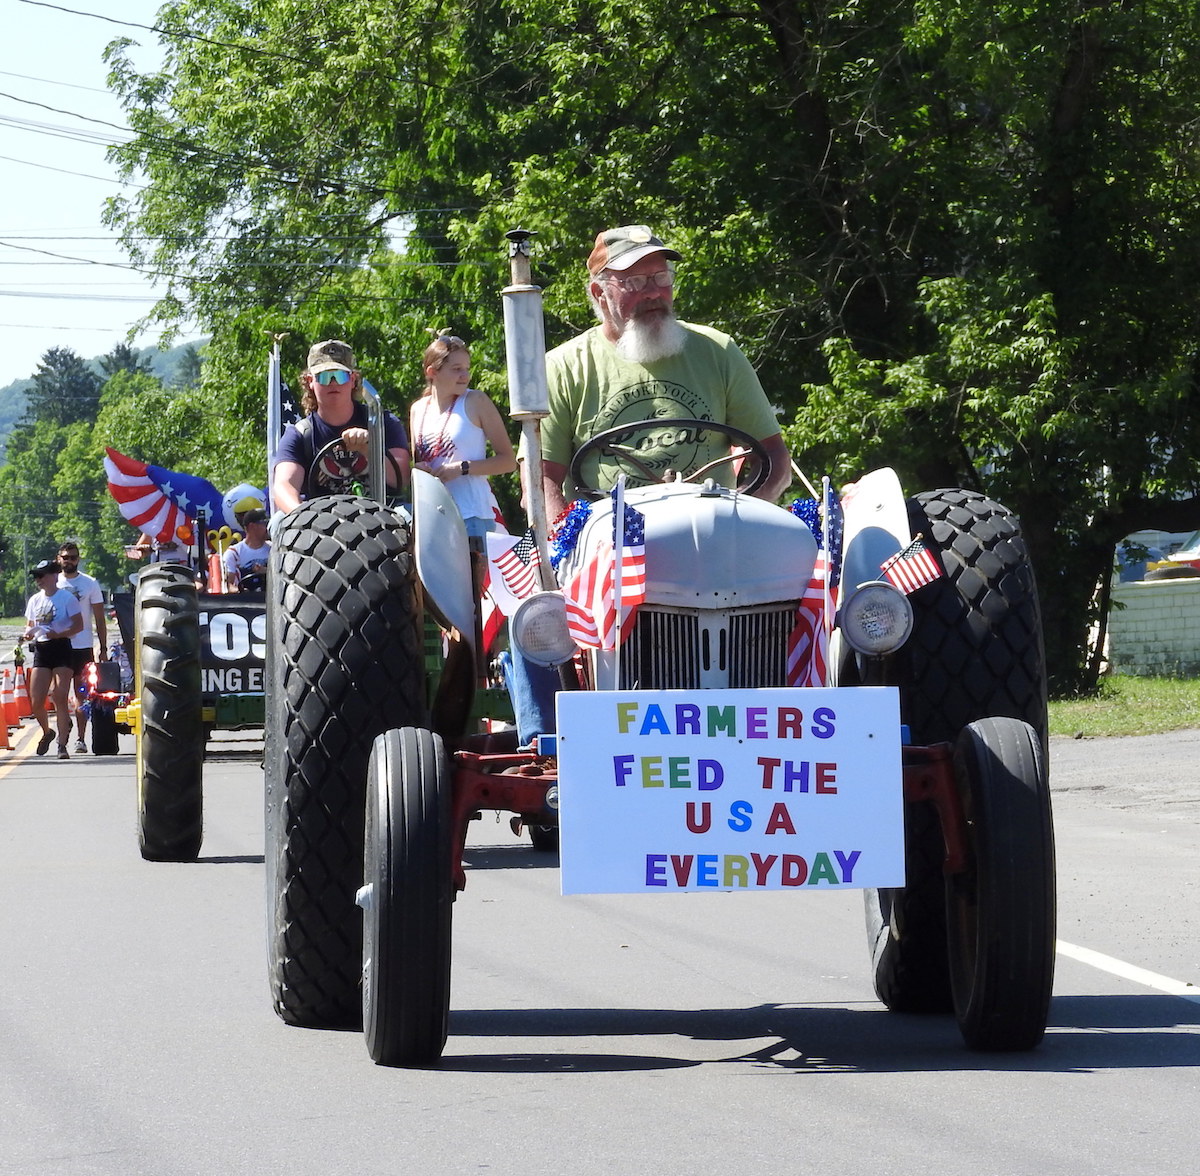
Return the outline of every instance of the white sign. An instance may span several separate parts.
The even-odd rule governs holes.
[[[898,690],[892,687],[677,691],[559,692],[557,700],[562,893],[662,893],[674,891],[835,889],[903,886],[904,870],[901,745]]]

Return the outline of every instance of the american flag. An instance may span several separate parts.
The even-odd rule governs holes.
[[[540,560],[538,548],[531,528],[525,532],[514,544],[492,561],[503,582],[510,592],[520,600],[527,597],[537,590],[540,584],[539,570]]]
[[[176,538],[180,528],[191,524],[202,510],[211,521],[224,518],[222,496],[210,482],[200,477],[151,465],[107,447],[104,463],[109,490],[125,520],[156,539],[166,542]]]
[[[493,574],[491,564],[491,552],[488,548],[488,560],[485,564],[480,605],[483,647],[485,651],[491,651],[504,626],[506,614],[496,598],[496,594],[493,589]],[[494,536],[507,538],[508,533],[504,518],[493,496],[492,504],[496,531],[488,535],[489,542]]]
[[[285,428],[289,425],[298,423],[302,417],[293,393],[287,383],[281,379],[279,386],[279,418],[281,428]]]
[[[819,551],[809,583],[797,609],[796,620],[787,644],[787,685],[795,687],[822,687],[828,683],[828,629],[825,623],[826,580],[829,566],[826,554]],[[829,592],[831,610],[836,610],[836,589],[830,585]]]
[[[588,648],[613,649],[618,645],[615,561],[617,515],[614,489],[613,537],[603,536],[586,555],[582,567],[571,575],[563,590],[567,607],[568,628],[577,645]],[[622,641],[629,635],[638,606],[646,599],[644,516],[634,508],[626,504],[620,541],[622,550],[620,603],[623,614],[620,636]]]
[[[940,577],[942,572],[933,555],[926,546],[922,536],[918,535],[907,547],[884,562],[880,570],[884,577],[907,595]]]
[[[294,395],[282,377],[280,349],[280,341],[283,336],[276,336],[269,357],[266,387],[267,419],[266,443],[268,479],[268,505],[274,508],[269,490],[279,441],[285,428],[300,421],[300,413]]]

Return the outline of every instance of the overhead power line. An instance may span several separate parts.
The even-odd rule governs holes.
[[[26,160],[17,159],[12,157],[0,156],[0,160],[7,162],[31,167],[73,177],[84,178],[119,186],[145,190],[147,186],[128,181],[119,180],[113,177],[104,177],[83,173]]]
[[[91,12],[76,10],[38,0],[19,0],[23,3],[73,15],[82,16],[121,26],[151,31],[170,38],[193,40],[221,47],[233,48],[246,52],[295,62],[308,67],[311,63],[306,59],[290,54],[260,48],[251,44],[220,41],[197,34],[122,20]]]
[[[127,126],[100,119],[55,107],[33,100],[22,98],[6,92],[0,91],[0,98],[5,98],[22,104],[36,107],[54,113],[67,115],[87,122],[121,131],[124,135],[129,136],[133,134],[132,130]]]
[[[0,76],[10,77],[47,84],[88,91],[93,93],[108,94],[108,90],[102,88],[88,86],[51,79],[31,76],[0,70]]]

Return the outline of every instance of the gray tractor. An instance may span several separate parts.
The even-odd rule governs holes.
[[[644,517],[645,594],[620,649],[577,649],[563,638],[563,595],[549,582],[511,618],[511,644],[534,661],[561,667],[564,687],[653,702],[677,691],[788,692],[803,707],[806,689],[789,687],[789,636],[819,557],[836,558],[842,587],[827,635],[827,683],[850,714],[870,689],[898,693],[899,722],[887,734],[899,764],[893,822],[904,865],[895,885],[866,889],[866,922],[876,993],[892,1011],[954,1012],[967,1046],[984,1050],[1029,1050],[1043,1037],[1052,987],[1055,933],[1054,851],[1046,760],[1046,687],[1036,585],[1018,521],[1003,506],[974,491],[946,489],[905,496],[891,471],[879,471],[844,489],[841,549],[790,510],[749,497],[744,488],[766,461],[755,442],[738,436],[742,489],[703,478],[628,486],[624,499]],[[289,513],[275,532],[267,607],[266,858],[270,986],[277,1015],[299,1027],[362,1027],[371,1058],[384,1065],[426,1065],[438,1059],[447,1041],[453,903],[466,886],[463,853],[470,821],[485,809],[506,812],[550,845],[579,780],[561,769],[553,737],[521,749],[514,730],[479,731],[471,701],[480,678],[478,581],[462,521],[439,481],[416,472],[411,513],[364,497],[320,497]],[[909,593],[897,589],[880,571],[918,535],[940,575]],[[594,490],[589,519],[556,574],[561,584],[612,528],[610,496]],[[619,463],[664,422],[632,423],[590,443]],[[424,628],[429,617],[444,633],[444,655],[431,688],[424,669]],[[536,346],[510,363],[510,385],[541,358]],[[727,432],[706,420],[671,427]],[[531,290],[519,271],[505,296]]]

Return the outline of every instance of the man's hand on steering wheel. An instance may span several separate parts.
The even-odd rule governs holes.
[[[601,455],[613,457],[618,464],[626,463],[634,467],[638,479],[652,484],[663,480],[620,442],[626,442],[635,434],[666,428],[691,428],[699,436],[707,432],[717,432],[742,448],[707,463],[684,478],[688,482],[728,462],[749,459],[738,476],[748,467],[751,473],[736,489],[750,495],[767,481],[771,468],[771,459],[763,443],[741,429],[720,423],[690,418],[666,418],[632,422],[603,431],[586,440],[576,452],[570,466],[569,475],[578,495],[595,497],[603,493],[584,479],[583,462],[597,450]]]

